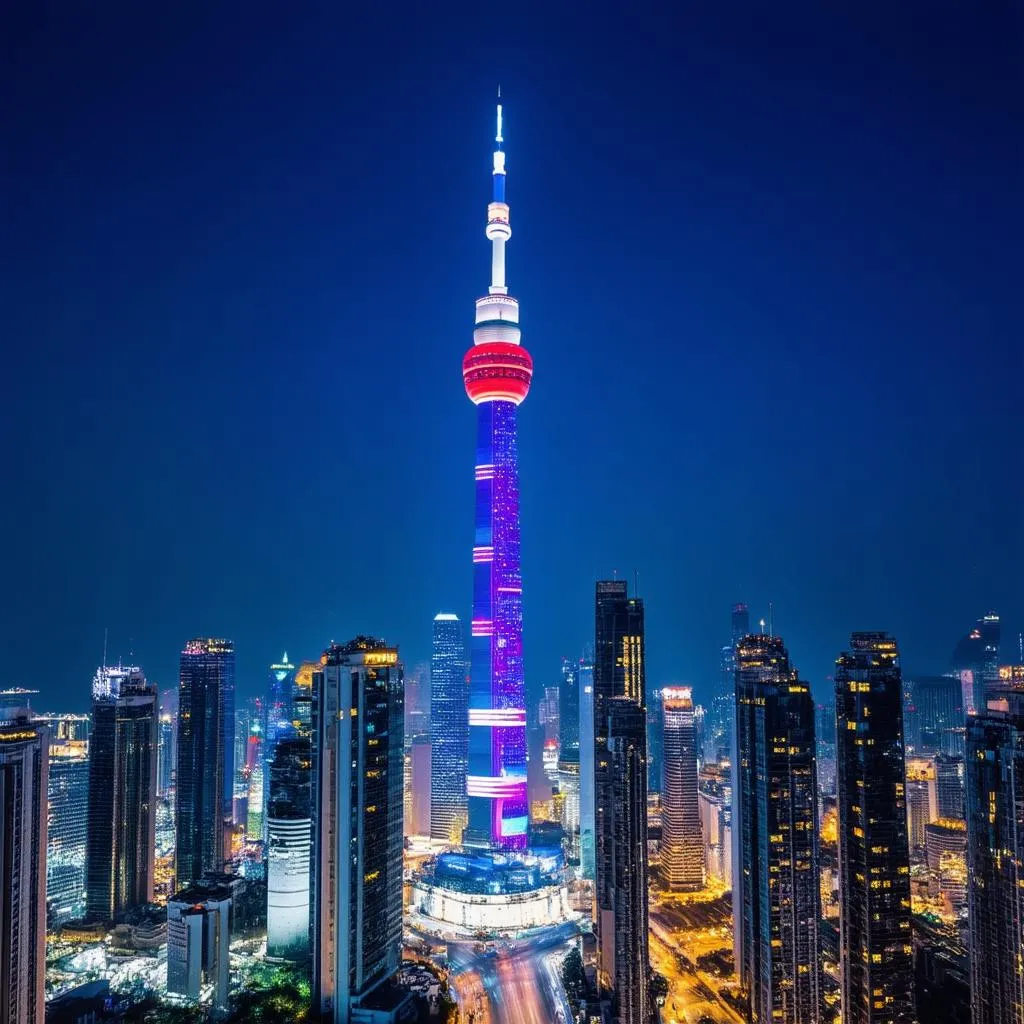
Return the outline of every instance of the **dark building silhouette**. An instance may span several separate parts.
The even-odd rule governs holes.
[[[950,670],[958,674],[969,673],[969,685],[965,690],[965,696],[971,703],[965,710],[978,713],[986,708],[986,688],[998,681],[999,656],[1001,633],[999,616],[991,612],[978,619],[973,628],[957,644],[951,657]]]
[[[48,749],[48,731],[45,724],[34,719],[28,708],[0,708],[0,1022],[16,1024],[44,1024],[45,994]]]
[[[989,689],[986,708],[967,722],[966,790],[970,956],[970,979],[972,1024],[1019,1024],[1024,1018],[1024,861],[1024,692],[1010,687]]]
[[[649,968],[646,925],[647,908],[646,815],[646,751],[644,606],[640,598],[629,598],[625,581],[598,581],[595,596],[595,639],[593,691],[596,868],[595,891],[599,984],[611,996],[624,1024],[634,1024],[645,1003]],[[625,837],[643,829],[644,852],[621,846]],[[614,704],[618,736],[614,750],[610,744]],[[622,776],[627,765],[639,772],[640,779]],[[626,889],[619,889],[619,878],[632,879]],[[628,815],[639,815],[642,821],[633,821]],[[641,907],[635,903],[642,890]]]
[[[176,889],[183,889],[210,873],[220,872],[230,858],[230,841],[234,779],[234,743],[235,711],[234,704],[235,658],[233,642],[216,638],[197,638],[186,643],[181,655],[175,792],[176,834]]]
[[[129,909],[152,902],[154,881],[156,804],[159,733],[158,696],[138,668],[100,668],[93,685],[92,726],[89,748],[89,791],[86,872],[86,917],[96,921],[118,921]]]
[[[962,730],[965,724],[962,686],[959,678],[952,676],[918,676],[911,684],[912,703],[914,711],[913,737],[905,729],[907,744],[913,743],[915,754],[923,755],[942,754],[951,755],[962,754]]]
[[[751,634],[738,643],[735,697],[737,758],[733,792],[733,843],[739,855],[732,880],[736,962],[741,984],[749,1000],[751,1024],[816,1024],[819,1016],[819,882],[817,836],[814,707],[808,684],[799,678],[780,637]]]
[[[649,1024],[648,892],[646,750],[646,716],[642,706],[628,697],[617,696],[608,701],[608,763],[610,771],[607,814],[611,866],[609,907],[602,910],[600,958],[603,983],[611,993],[613,1016],[617,1024]]]
[[[854,632],[849,650],[838,657],[835,675],[840,883],[840,928],[842,948],[842,1008],[844,1024],[915,1024],[913,949],[911,927],[909,855],[903,736],[903,691],[897,642],[884,632]]]

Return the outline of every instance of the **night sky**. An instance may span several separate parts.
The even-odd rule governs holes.
[[[727,4],[668,5],[606,16],[601,5],[471,6],[316,4],[27,4],[3,16],[4,315],[1,684],[40,687],[39,708],[83,711],[108,628],[110,658],[132,656],[160,686],[176,685],[178,650],[194,634],[230,635],[237,643],[239,692],[254,694],[285,647],[295,661],[361,631],[386,636],[411,665],[428,657],[433,614],[469,611],[475,418],[459,373],[490,266],[485,224],[495,87],[503,88],[513,233],[507,265],[537,372],[520,418],[525,634],[528,685],[555,681],[561,655],[577,656],[593,629],[593,580],[636,571],[647,606],[648,683],[714,682],[733,600],[749,601],[755,619],[774,604],[775,628],[818,691],[852,628],[894,631],[908,671],[943,670],[956,639],[987,609],[1002,613],[1007,659],[1024,624],[1024,559],[1021,277],[1024,266],[1024,46],[1012,4]]]

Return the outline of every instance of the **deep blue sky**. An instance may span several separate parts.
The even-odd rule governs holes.
[[[508,268],[537,372],[520,420],[527,678],[545,683],[592,632],[592,580],[637,568],[647,605],[650,683],[713,681],[734,599],[774,614],[796,663],[819,685],[851,628],[891,628],[911,669],[942,669],[957,637],[987,608],[1001,611],[1008,633],[1024,628],[1020,289],[1024,257],[1024,47],[1012,4],[680,4],[606,16],[600,6],[472,7],[392,5],[379,16],[351,5],[64,3],[4,14],[3,277],[3,597],[0,624],[1,683],[41,686],[40,707],[83,709],[108,626],[111,655],[134,656],[160,685],[174,685],[181,642],[203,632],[236,639],[240,690],[254,692],[272,658],[315,656],[327,641],[370,630],[400,644],[408,663],[425,658],[436,610],[469,611],[474,415],[459,374],[490,257],[483,234],[495,85],[503,86],[513,229]]]

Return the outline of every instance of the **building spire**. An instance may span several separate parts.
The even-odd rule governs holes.
[[[506,171],[505,166],[505,154],[503,150],[503,109],[499,84],[496,112],[496,131],[492,167],[492,200],[488,208],[487,238],[492,242],[491,294],[508,294],[505,278],[505,244],[511,236],[509,220],[509,208],[506,201],[505,192]]]

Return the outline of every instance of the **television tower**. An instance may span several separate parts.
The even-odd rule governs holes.
[[[485,233],[491,244],[491,282],[487,294],[477,299],[473,345],[463,359],[463,377],[468,397],[477,407],[478,425],[475,475],[476,487],[469,709],[469,747],[467,785],[468,823],[463,842],[469,846],[517,850],[526,848],[528,819],[525,692],[522,656],[522,592],[520,552],[517,409],[528,393],[533,370],[532,358],[520,343],[519,306],[506,287],[505,246],[512,234],[505,194],[506,175],[500,91],[492,169],[493,188]]]

